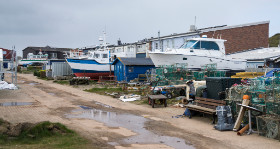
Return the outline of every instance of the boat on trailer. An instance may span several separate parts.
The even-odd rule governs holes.
[[[217,70],[232,71],[245,71],[247,61],[242,59],[233,59],[229,57],[225,54],[225,49],[224,42],[227,40],[219,39],[208,38],[205,35],[201,38],[193,38],[187,41],[178,49],[168,49],[165,51],[156,50],[152,52],[149,52],[150,57],[156,67],[163,65],[168,65],[183,64],[188,63],[188,69],[195,70],[200,70],[203,65],[212,64],[217,64]]]
[[[81,50],[80,52],[79,50],[70,51],[70,56],[66,58],[67,63],[69,64],[75,76],[80,77],[89,77],[94,80],[98,80],[100,75],[101,76],[106,76],[113,75],[114,67],[111,66],[110,51],[106,49],[102,50],[101,49],[93,51],[89,51],[87,55],[84,55]]]

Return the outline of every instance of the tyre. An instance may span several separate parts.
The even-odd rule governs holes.
[[[172,97],[172,95],[173,94],[170,93],[166,94],[166,97],[169,99],[173,98]]]

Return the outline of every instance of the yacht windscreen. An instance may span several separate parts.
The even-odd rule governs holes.
[[[191,40],[187,41],[184,45],[183,44],[181,48],[189,48],[193,47],[193,45],[198,41],[196,40]]]
[[[219,50],[219,46],[217,45],[218,44],[212,41],[203,41],[191,40],[187,42],[180,48],[184,48],[187,49],[185,48],[197,49],[212,50]]]

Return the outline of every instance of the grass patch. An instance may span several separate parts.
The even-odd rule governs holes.
[[[4,123],[4,119],[3,121],[0,117],[0,126]]]
[[[147,98],[146,98],[141,100],[132,101],[130,102],[138,105],[150,104],[149,103]]]
[[[149,104],[148,100],[146,97],[145,99],[133,101],[130,103],[133,103],[139,105]],[[178,103],[179,101],[175,99],[177,98],[171,98],[173,99],[167,99],[167,104],[169,105],[173,105]],[[159,104],[159,100],[156,100],[156,103]]]
[[[44,78],[40,77],[36,77],[39,79],[49,81],[47,80],[52,80],[54,79],[50,79],[46,77]]]
[[[33,74],[33,71],[26,70],[22,70],[18,73],[27,74]]]
[[[12,138],[5,134],[0,134],[0,149],[1,147],[8,148],[18,148],[20,145],[20,148],[74,148],[89,148],[91,143],[87,140],[81,137],[73,131],[67,128],[63,125],[59,123],[43,122],[42,122],[30,128],[24,128],[23,126],[23,129],[19,136],[15,137]]]
[[[52,82],[63,85],[68,85],[69,84],[69,80],[55,80]]]

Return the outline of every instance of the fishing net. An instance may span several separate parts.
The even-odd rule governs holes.
[[[257,126],[259,134],[259,135],[264,136],[270,138],[276,139],[280,141],[280,116],[278,115],[264,115],[262,116],[258,116],[257,119]]]

